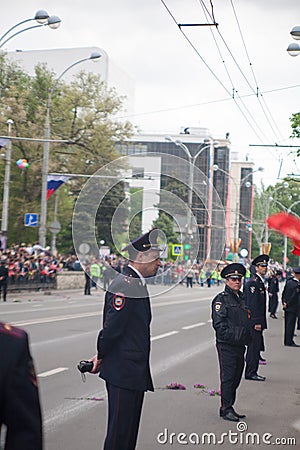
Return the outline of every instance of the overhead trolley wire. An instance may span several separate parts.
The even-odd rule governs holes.
[[[184,32],[177,22],[174,16],[170,10],[167,6],[164,0],[161,0],[161,2],[164,6],[168,13],[171,17],[177,26],[184,37],[192,48],[196,53],[206,67],[213,76],[223,88],[227,93],[230,97],[231,96],[237,107],[252,130],[253,132],[260,141],[262,141],[261,137],[259,135],[240,106],[234,97],[233,98],[230,92],[225,85],[221,80],[214,72],[208,64],[204,59],[195,46],[189,38]]]

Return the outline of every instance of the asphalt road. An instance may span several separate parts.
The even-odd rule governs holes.
[[[272,444],[277,448],[300,448],[300,348],[285,348],[282,344],[283,319],[281,309],[276,320],[269,319],[269,328],[265,334],[267,366],[261,366],[260,373],[267,377],[266,382],[242,381],[238,394],[236,410],[246,414],[247,418],[239,427],[218,417],[219,397],[208,395],[207,390],[219,388],[218,364],[210,318],[210,301],[222,287],[188,289],[183,285],[162,294],[160,286],[150,286],[152,297],[152,345],[151,364],[156,391],[146,394],[137,450],[175,449],[200,447],[207,448],[220,445],[222,449],[267,448]],[[88,374],[84,384],[76,367],[78,360],[90,358],[95,352],[96,338],[102,322],[103,292],[93,290],[91,296],[84,296],[80,291],[66,292],[10,294],[8,302],[0,305],[0,319],[22,327],[28,332],[38,375],[43,412],[46,450],[64,450],[101,449],[105,435],[107,406],[104,383],[98,376]],[[168,390],[164,387],[173,381],[187,386],[185,391]],[[204,391],[193,388],[196,383],[205,385]],[[288,438],[295,438],[295,443]]]

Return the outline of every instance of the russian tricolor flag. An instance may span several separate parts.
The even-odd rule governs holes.
[[[63,184],[71,178],[69,176],[53,175],[48,175],[47,180],[47,201],[53,193]]]

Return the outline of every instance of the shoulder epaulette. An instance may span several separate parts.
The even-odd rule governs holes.
[[[1,323],[0,321],[0,334],[4,334],[20,338],[24,337],[25,333],[26,332],[22,329],[18,328],[6,323]]]

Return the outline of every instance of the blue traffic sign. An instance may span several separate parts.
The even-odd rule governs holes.
[[[37,227],[38,225],[38,214],[34,213],[26,213],[25,216],[24,221],[24,225],[30,227]]]

